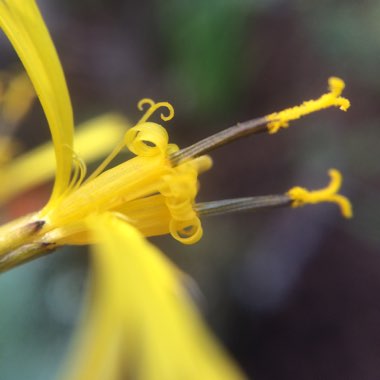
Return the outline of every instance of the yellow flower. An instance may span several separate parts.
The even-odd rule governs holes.
[[[0,121],[2,128],[2,134],[0,137],[0,165],[2,166],[10,162],[10,161],[18,149],[17,144],[11,139],[11,135],[22,119],[29,110],[35,96],[34,91],[26,74],[24,73],[13,75],[6,72],[0,72]]]
[[[92,244],[92,283],[88,307],[80,327],[71,355],[69,368],[62,373],[63,378],[85,380],[125,378],[126,374],[142,380],[199,379],[239,379],[245,377],[209,334],[182,285],[185,276],[156,248],[147,241],[145,237],[170,233],[175,239],[186,244],[193,244],[202,237],[201,216],[263,207],[284,206],[297,207],[308,203],[333,202],[339,205],[344,216],[351,217],[351,205],[345,197],[337,193],[341,183],[341,174],[335,170],[330,171],[332,182],[326,189],[311,191],[298,187],[276,196],[254,197],[197,204],[195,200],[198,190],[198,175],[211,168],[211,158],[204,154],[221,145],[249,134],[265,132],[274,133],[291,121],[314,111],[333,106],[346,110],[350,103],[340,95],[345,84],[339,78],[330,78],[329,92],[318,99],[306,102],[299,106],[234,126],[184,149],[170,143],[165,128],[150,120],[154,113],[161,108],[161,121],[171,120],[174,115],[173,107],[167,103],[144,99],[137,105],[144,114],[135,126],[129,129],[102,164],[87,178],[83,157],[88,157],[105,142],[100,137],[83,153],[79,147],[86,144],[74,145],[74,133],[71,103],[61,66],[48,32],[34,0],[0,0],[0,24],[22,61],[44,110],[50,129],[55,150],[56,166],[55,182],[50,199],[43,209],[0,227],[0,270],[6,270],[67,244]],[[48,148],[43,149],[3,167],[1,174],[11,190],[0,195],[4,200],[13,192],[47,179],[49,163],[45,164]],[[136,157],[108,169],[109,164],[125,145]],[[28,177],[26,184],[17,185],[17,178]],[[106,119],[98,123],[116,124]],[[30,170],[37,165],[39,170]]]

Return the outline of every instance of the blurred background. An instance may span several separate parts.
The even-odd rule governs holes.
[[[378,158],[380,135],[380,1],[224,0],[111,0],[38,0],[57,47],[67,78],[77,123],[111,110],[123,113],[132,122],[138,120],[137,101],[144,97],[170,101],[176,109],[176,118],[167,125],[172,141],[183,147],[235,123],[267,114],[318,96],[326,90],[327,78],[332,75],[342,77],[348,85],[345,94],[353,104],[348,113],[332,110],[323,111],[292,124],[292,128],[272,136],[251,137],[213,152],[214,168],[201,179],[200,201],[246,196],[282,193],[295,185],[317,188],[326,186],[328,168],[338,168],[344,175],[343,193],[349,196],[354,206],[355,219],[343,220],[336,206],[328,205],[217,217],[204,220],[204,238],[195,246],[183,246],[169,236],[151,239],[194,279],[200,288],[193,291],[208,323],[249,376],[257,380],[292,379],[355,379],[378,380],[380,376],[380,212],[380,167]],[[78,248],[66,248],[52,255],[0,276],[0,379],[52,379],[67,349],[68,341],[80,309],[87,269],[87,252]],[[49,133],[40,107],[38,101],[15,134],[23,148],[28,149],[48,139]],[[42,187],[14,200],[2,214],[9,215],[35,207],[46,199],[50,188]],[[1,36],[0,69],[14,67],[17,59],[5,39]]]

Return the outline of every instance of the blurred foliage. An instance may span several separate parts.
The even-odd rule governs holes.
[[[165,46],[166,56],[166,68],[169,72],[170,78],[177,86],[181,97],[191,102],[191,111],[206,114],[235,107],[237,90],[242,86],[244,69],[241,65],[243,61],[244,45],[246,38],[246,29],[247,15],[241,7],[237,7],[235,3],[227,0],[193,1],[171,1],[157,3],[160,29]]]
[[[342,69],[347,75],[353,76],[364,85],[368,85],[374,88],[379,86],[378,69],[378,59],[380,52],[380,27],[378,22],[380,15],[380,3],[376,1],[356,2],[352,1],[338,2],[332,7],[330,2],[320,2],[316,5],[311,2],[307,2],[297,1],[298,12],[305,13],[306,17],[302,18],[304,26],[307,30],[311,32],[317,48],[326,60],[331,62]]]

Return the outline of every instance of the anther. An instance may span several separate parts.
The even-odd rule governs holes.
[[[352,218],[352,207],[350,201],[344,196],[338,193],[340,189],[342,181],[342,176],[340,172],[335,169],[330,169],[329,173],[331,180],[329,184],[326,187],[319,190],[310,191],[304,188],[300,187],[295,187],[289,190],[287,194],[292,200],[292,207],[298,207],[302,206],[306,204],[315,204],[325,202],[329,202],[337,204],[340,208],[342,215],[346,218]]]

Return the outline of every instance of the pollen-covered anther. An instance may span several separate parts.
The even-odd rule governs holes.
[[[310,191],[304,188],[300,187],[295,187],[289,190],[287,194],[291,200],[293,200],[292,207],[298,207],[302,206],[306,204],[315,204],[325,202],[329,202],[336,203],[340,208],[342,215],[346,218],[352,218],[352,207],[350,201],[344,196],[338,193],[340,189],[342,181],[342,175],[338,170],[332,169],[328,171],[331,178],[330,184],[326,188],[318,190]]]
[[[329,92],[323,95],[319,98],[315,100],[304,101],[301,105],[289,108],[282,111],[273,113],[265,117],[269,123],[267,127],[270,134],[276,133],[279,129],[288,127],[290,121],[298,119],[301,117],[314,112],[331,107],[338,107],[345,112],[350,106],[349,100],[341,96],[340,96],[345,86],[344,80],[336,77],[332,77],[328,79]]]

